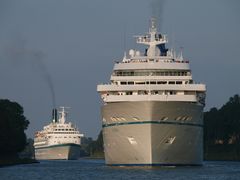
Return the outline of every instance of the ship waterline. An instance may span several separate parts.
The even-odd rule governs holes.
[[[157,102],[148,101],[144,102],[130,102],[112,103],[102,106],[103,126],[103,132],[105,155],[106,164],[113,165],[201,165],[203,160],[202,143],[203,130],[202,117],[202,106],[190,103],[182,102]]]

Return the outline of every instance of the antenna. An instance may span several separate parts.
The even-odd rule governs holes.
[[[126,26],[124,24],[124,50],[126,53]]]
[[[120,39],[123,39],[123,42],[122,41],[120,42],[124,44],[121,45],[122,46],[123,45],[123,51],[126,51],[126,20],[123,24],[123,35],[124,37]]]
[[[179,58],[182,62],[183,60],[183,49],[184,49],[181,45],[180,49],[180,53]]]
[[[127,57],[126,50],[124,53],[123,62],[126,62],[127,61]]]
[[[150,20],[150,26],[149,31],[150,33],[155,32],[156,32],[157,28],[157,25],[156,18],[153,18],[153,16]]]
[[[176,48],[175,34],[175,32],[172,24],[172,28],[170,29],[172,29],[171,33],[172,39],[171,37],[172,41],[172,50],[173,52],[172,51],[173,55],[173,59],[177,58],[176,57],[175,46]]]

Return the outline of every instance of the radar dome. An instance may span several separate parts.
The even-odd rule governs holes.
[[[136,56],[135,55],[135,50],[131,49],[129,51],[129,55],[132,57]]]

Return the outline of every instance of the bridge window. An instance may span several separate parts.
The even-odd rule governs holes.
[[[182,84],[182,81],[176,81],[176,84]]]
[[[157,84],[167,84],[167,81],[158,81]]]
[[[135,84],[145,84],[145,82],[135,82]]]

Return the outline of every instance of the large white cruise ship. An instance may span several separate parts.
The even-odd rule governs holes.
[[[148,46],[144,53],[131,49],[128,56],[125,54],[123,60],[115,63],[109,84],[101,84],[97,86],[97,91],[99,92],[104,103],[101,108],[102,116],[102,123],[104,146],[106,165],[201,165],[203,160],[203,110],[205,103],[205,99],[206,85],[193,82],[189,62],[182,57],[182,52],[177,58],[174,51],[166,49],[165,45],[168,41],[166,36],[158,33],[155,19],[151,19],[149,31],[146,35],[140,36],[136,36],[136,42]]]
[[[59,120],[57,117],[57,111],[55,108],[53,111],[53,119],[51,123],[43,128],[43,130],[35,133],[34,143],[35,151],[35,158],[38,160],[48,160],[52,159],[61,160],[75,159],[79,158],[80,154],[80,150],[81,138],[83,136],[71,122],[66,122],[66,117],[67,113],[64,107],[61,107],[60,116]]]

